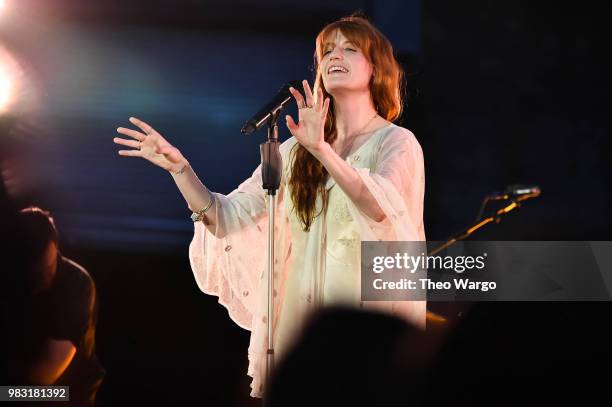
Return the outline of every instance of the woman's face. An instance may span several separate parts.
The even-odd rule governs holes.
[[[321,72],[324,86],[328,93],[333,95],[343,91],[369,91],[369,85],[372,74],[372,66],[358,47],[347,39],[340,30],[336,30],[327,40],[323,47],[322,58],[319,64],[319,68]]]

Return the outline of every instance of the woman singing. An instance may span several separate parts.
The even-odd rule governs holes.
[[[382,302],[360,302],[360,241],[423,241],[425,237],[423,223],[424,175],[422,151],[412,132],[390,123],[399,117],[402,108],[401,89],[403,74],[388,40],[363,17],[347,17],[325,26],[316,39],[316,78],[313,89],[304,81],[304,95],[292,87],[291,92],[298,106],[299,120],[286,116],[286,125],[293,136],[280,146],[283,163],[282,179],[278,194],[275,235],[275,309],[273,327],[276,355],[281,358],[310,313],[322,306],[334,304],[381,309],[402,316],[418,326],[425,325],[425,301]],[[267,223],[266,192],[262,189],[260,167],[229,196],[211,192],[202,184],[182,153],[150,126],[137,118],[129,119],[139,130],[120,128],[116,131],[131,139],[115,138],[113,142],[132,148],[119,151],[121,156],[141,157],[170,172],[193,214],[195,230],[189,253],[191,264],[198,286],[207,294],[216,295],[238,325],[251,331],[248,374],[253,377],[251,396],[261,396],[265,379],[267,339],[267,273],[266,266]]]

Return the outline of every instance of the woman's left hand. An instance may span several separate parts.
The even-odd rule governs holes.
[[[292,134],[302,146],[312,153],[321,150],[325,143],[324,136],[324,128],[330,102],[328,97],[323,101],[323,93],[320,87],[317,90],[317,96],[315,100],[308,82],[304,79],[303,84],[306,98],[305,99],[299,91],[291,87],[289,90],[296,100],[298,107],[299,120],[297,124],[290,115],[286,115],[287,126]]]

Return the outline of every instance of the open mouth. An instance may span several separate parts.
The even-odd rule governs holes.
[[[333,65],[328,68],[328,74],[329,74],[348,73],[348,69],[345,68],[341,66]]]

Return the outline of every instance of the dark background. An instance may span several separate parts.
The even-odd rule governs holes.
[[[126,126],[129,115],[148,121],[183,151],[205,183],[213,190],[228,193],[257,166],[263,132],[247,139],[238,133],[243,122],[288,79],[311,78],[315,35],[326,23],[360,9],[391,39],[407,73],[409,95],[400,124],[412,130],[423,147],[426,163],[425,223],[428,240],[442,240],[472,222],[485,195],[517,183],[540,185],[543,195],[511,213],[500,223],[477,233],[474,238],[508,240],[606,240],[610,224],[609,157],[604,140],[611,132],[606,116],[608,80],[603,62],[608,48],[604,28],[608,13],[593,2],[572,3],[512,1],[317,1],[146,1],[22,1],[8,1],[0,13],[0,45],[22,68],[14,77],[16,101],[1,117],[5,139],[15,146],[13,172],[4,180],[17,203],[41,205],[54,213],[62,237],[62,252],[87,268],[97,282],[100,300],[97,353],[108,373],[98,398],[100,405],[162,404],[173,405],[258,405],[248,397],[250,379],[246,376],[248,333],[235,325],[215,299],[200,293],[191,274],[187,254],[192,228],[185,205],[167,173],[146,163],[117,156],[112,140],[116,126]],[[546,312],[605,316],[608,303],[575,303],[546,308]],[[451,314],[453,307],[431,304]],[[289,132],[281,127],[282,140]]]

